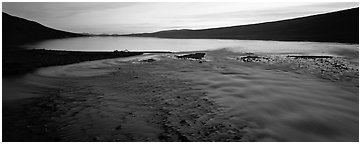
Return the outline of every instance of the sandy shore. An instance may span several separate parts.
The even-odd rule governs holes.
[[[3,141],[10,141],[358,141],[358,63],[347,63],[352,69],[337,72],[347,76],[334,78],[330,73],[334,70],[331,66],[329,71],[323,71],[323,75],[301,68],[297,69],[291,66],[292,61],[284,60],[282,64],[275,65],[269,62],[243,62],[236,59],[240,56],[245,55],[224,50],[208,51],[205,60],[176,59],[173,54],[162,54],[116,59],[103,60],[41,69],[36,73],[26,75],[20,82],[4,79],[3,112]],[[22,95],[16,99],[11,95]],[[350,61],[346,59],[339,59],[345,62]],[[151,59],[156,61],[141,61]],[[10,89],[16,86],[18,89]]]

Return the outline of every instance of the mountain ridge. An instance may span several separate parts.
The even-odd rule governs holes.
[[[2,24],[3,34],[2,32],[3,38],[3,45],[7,46],[10,45],[19,45],[31,42],[34,42],[47,39],[64,38],[70,37],[85,36],[82,34],[68,32],[48,27],[42,24],[35,21],[29,20],[8,14],[3,12],[2,15]]]
[[[266,22],[254,24],[241,25],[225,27],[203,29],[191,30],[193,29],[171,30],[161,31],[150,33],[127,34],[122,36],[152,37],[167,38],[199,39],[205,38],[206,39],[231,39],[254,40],[268,40],[291,41],[305,41],[328,42],[357,43],[359,42],[358,26],[359,22],[358,18],[359,12],[359,7],[339,11],[296,18],[276,21]]]

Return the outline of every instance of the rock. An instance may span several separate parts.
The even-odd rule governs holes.
[[[207,53],[192,53],[194,54],[189,54],[177,56],[176,54],[177,59],[178,58],[187,58],[198,59],[202,59],[205,55]]]

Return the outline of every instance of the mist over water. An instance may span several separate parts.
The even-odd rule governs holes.
[[[126,49],[130,51],[170,51],[174,52],[187,51],[192,51],[209,50],[223,48],[229,48],[235,51],[242,52],[271,53],[293,53],[327,55],[343,55],[337,51],[344,50],[358,53],[358,44],[325,43],[315,42],[291,42],[271,41],[249,40],[231,40],[209,39],[176,39],[154,38],[128,37],[80,37],[76,38],[72,38],[49,40],[25,46],[28,48],[60,50],[79,51],[105,51],[124,50]]]

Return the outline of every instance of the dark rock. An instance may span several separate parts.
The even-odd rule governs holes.
[[[189,54],[177,56],[175,57],[179,58],[187,58],[198,59],[202,59],[205,55],[207,53],[195,53],[191,54]]]

